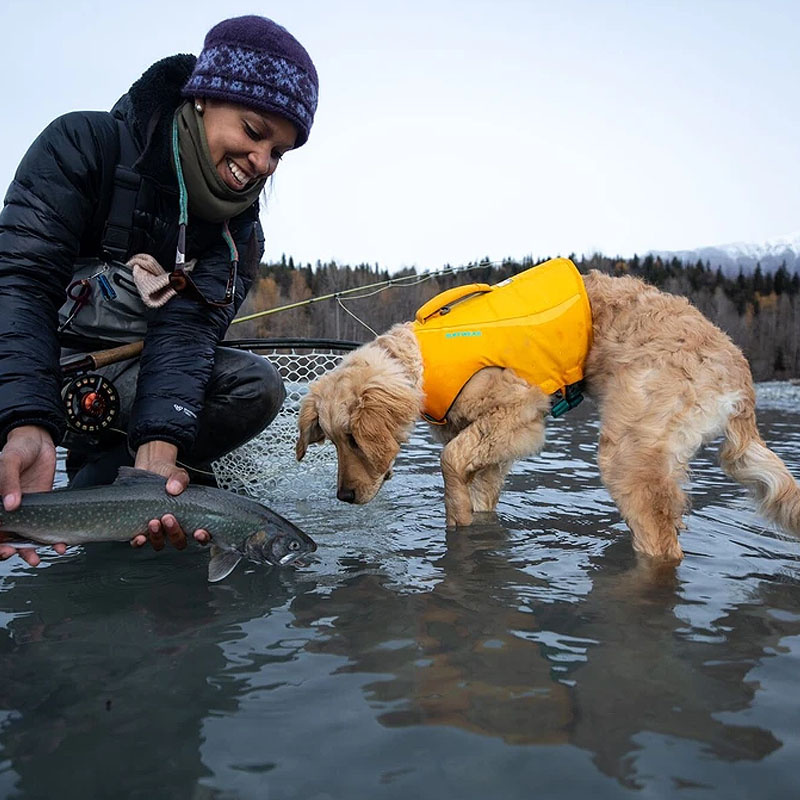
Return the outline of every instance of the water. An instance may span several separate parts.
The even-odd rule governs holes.
[[[206,583],[206,552],[135,552],[122,545],[100,545],[47,558],[37,570],[15,559],[0,565],[0,798],[403,798],[710,798],[797,798],[800,755],[800,542],[766,524],[717,466],[712,446],[696,461],[683,564],[653,577],[638,566],[625,528],[599,480],[595,464],[598,423],[594,408],[586,404],[551,424],[546,452],[515,467],[496,515],[460,532],[445,534],[436,448],[421,426],[398,462],[395,476],[370,506],[351,509],[310,486],[306,501],[271,502],[312,534],[319,544],[318,561],[303,568],[272,571],[253,565],[215,586]],[[800,404],[796,387],[760,386],[760,425],[766,439],[800,477]]]

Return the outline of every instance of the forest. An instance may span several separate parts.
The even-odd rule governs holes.
[[[295,266],[292,258],[283,257],[279,263],[262,263],[239,317],[289,305],[298,305],[236,324],[230,328],[229,338],[277,338],[332,339],[365,342],[397,322],[412,319],[416,309],[440,291],[465,283],[486,283],[493,284],[546,259],[505,260],[501,262],[479,261],[473,264],[428,272],[409,269],[393,273],[364,263],[354,267],[330,262]],[[731,337],[748,358],[755,380],[785,380],[800,377],[800,300],[800,277],[782,265],[774,273],[764,272],[758,264],[753,272],[728,278],[708,263],[687,264],[675,259],[666,262],[659,257],[610,258],[600,255],[579,258],[569,255],[583,274],[594,268],[613,275],[633,274],[668,292],[684,296]]]

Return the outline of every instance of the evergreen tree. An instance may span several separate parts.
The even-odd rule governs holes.
[[[761,267],[760,262],[757,262],[753,275],[752,283],[754,293],[762,293],[764,290],[764,279]]]
[[[784,261],[777,270],[774,277],[774,291],[779,295],[789,290],[790,282],[790,278]]]

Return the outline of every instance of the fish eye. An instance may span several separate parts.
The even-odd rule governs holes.
[[[299,549],[300,549],[301,545],[300,544],[297,540],[291,540],[288,546],[290,550],[295,551]]]

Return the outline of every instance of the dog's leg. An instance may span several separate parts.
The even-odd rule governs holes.
[[[521,423],[520,415],[510,414],[509,408],[495,408],[489,413],[482,415],[465,428],[446,444],[442,452],[441,464],[445,487],[445,501],[446,523],[448,527],[468,526],[472,523],[473,506],[470,494],[470,482],[474,482],[476,475],[483,472],[483,476],[478,478],[478,485],[489,489],[489,499],[495,492],[499,495],[502,479],[513,461],[539,451],[544,443],[544,417],[540,414]],[[506,465],[504,471],[500,465]]]
[[[632,532],[634,550],[648,556],[669,561],[680,561],[683,555],[677,536],[678,530],[683,528],[682,516],[687,506],[687,498],[680,485],[686,476],[685,468],[663,448],[641,446],[642,439],[635,430],[627,430],[621,438],[601,434],[598,453],[598,464],[603,481]]]
[[[444,494],[446,525],[448,528],[471,525],[472,519],[472,509],[468,486],[468,478],[469,472],[461,469],[459,461],[461,454],[458,448],[451,448],[451,446],[456,445],[459,437],[455,437],[443,450],[441,458],[441,467],[444,480]]]
[[[491,465],[483,469],[476,471],[468,483],[472,512],[490,512],[495,510],[505,477],[512,464],[511,460],[497,464]]]

